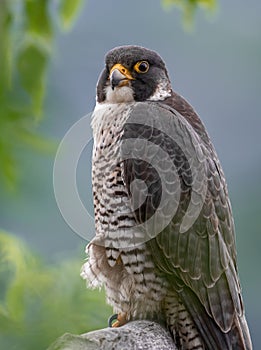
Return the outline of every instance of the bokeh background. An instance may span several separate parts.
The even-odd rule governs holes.
[[[57,146],[64,135],[75,122],[92,110],[95,104],[95,85],[103,64],[103,56],[111,47],[127,44],[141,45],[158,51],[166,62],[174,89],[185,97],[195,108],[205,124],[218,153],[225,172],[230,192],[236,226],[239,269],[247,317],[255,349],[261,348],[260,258],[261,236],[261,143],[260,139],[261,123],[260,103],[261,93],[261,1],[254,0],[249,4],[242,1],[219,1],[214,11],[200,9],[193,14],[184,15],[177,7],[168,7],[158,0],[129,1],[109,0],[69,1],[64,1],[64,9],[57,10],[60,1],[49,1],[47,13],[39,6],[32,24],[40,28],[28,45],[36,45],[44,55],[37,56],[33,50],[20,59],[20,71],[10,81],[5,79],[2,68],[0,87],[0,154],[2,165],[0,189],[0,312],[0,347],[12,349],[44,349],[57,337],[66,332],[79,333],[100,327],[106,327],[107,317],[112,311],[105,305],[103,292],[85,290],[85,286],[79,275],[81,266],[85,259],[84,248],[87,242],[72,231],[63,219],[55,202],[52,180],[53,163]],[[87,147],[81,158],[78,170],[78,185],[82,200],[90,211],[92,207],[90,173],[91,149]],[[18,20],[11,29],[14,40],[12,49],[21,48],[22,36],[25,15],[17,1],[11,0],[14,6],[13,10]],[[9,51],[2,44],[8,32],[8,20],[4,23],[0,13],[0,22],[5,31],[1,33],[0,67]],[[8,110],[4,101],[3,85],[8,86]],[[13,130],[26,123],[26,127],[10,134],[6,124]],[[19,139],[16,134],[26,129],[26,133]],[[33,105],[28,98],[28,94],[37,102]],[[30,0],[25,0],[30,10]],[[33,68],[36,61],[39,70]],[[4,123],[10,117],[11,123]],[[0,11],[4,9],[2,0]],[[192,15],[194,23],[189,22]]]

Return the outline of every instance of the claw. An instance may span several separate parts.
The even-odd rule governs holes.
[[[110,327],[114,328],[119,327],[123,325],[127,322],[126,315],[126,313],[118,313],[120,314],[115,314],[110,317],[108,321],[109,327]]]

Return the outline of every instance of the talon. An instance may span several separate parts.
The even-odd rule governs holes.
[[[121,326],[120,322],[117,320],[112,324],[112,328],[117,328]]]
[[[109,327],[115,328],[119,327],[123,325],[127,322],[126,315],[126,313],[118,313],[120,314],[115,314],[110,317],[108,321],[109,325]]]

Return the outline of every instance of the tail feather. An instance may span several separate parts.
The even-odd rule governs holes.
[[[204,340],[206,349],[209,350],[217,349],[218,350],[252,350],[252,346],[251,342],[248,327],[244,315],[240,316],[235,315],[235,319],[233,324],[230,330],[226,333],[223,332],[216,323],[211,316],[208,315],[205,309],[196,296],[188,287],[184,287],[180,292],[180,297],[185,306],[189,312],[197,328],[200,333],[203,340]]]
[[[236,317],[232,327],[229,333],[228,333],[230,337],[233,349],[241,349],[252,350],[252,345],[250,336],[248,328],[244,314],[240,317]]]

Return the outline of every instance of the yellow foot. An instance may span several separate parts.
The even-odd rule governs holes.
[[[109,327],[110,327],[114,328],[119,327],[125,324],[126,322],[127,324],[126,313],[118,313],[120,314],[115,314],[110,317],[108,321],[109,325]]]

